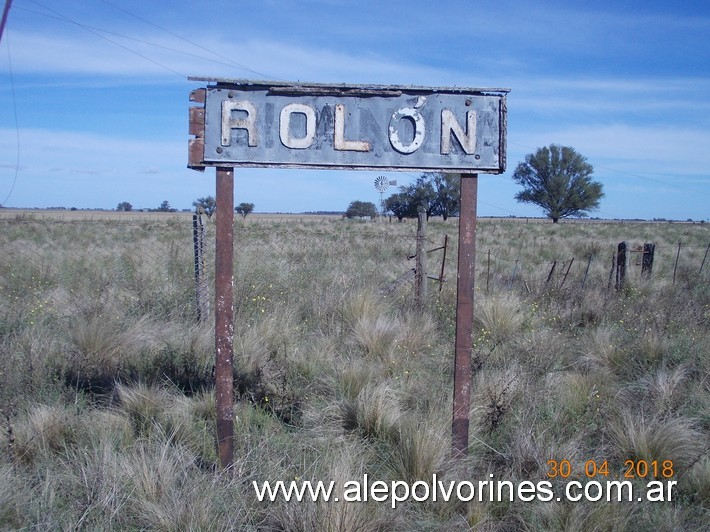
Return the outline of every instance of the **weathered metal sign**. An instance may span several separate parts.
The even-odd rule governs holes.
[[[191,141],[189,166],[198,169],[207,166],[234,167],[278,167],[503,173],[506,161],[506,89],[426,88],[422,87],[329,85],[190,78],[215,83],[192,93],[192,99],[205,105],[191,109],[190,132],[196,137]]]

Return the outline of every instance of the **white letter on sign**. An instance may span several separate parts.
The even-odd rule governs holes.
[[[420,96],[418,101],[414,108],[404,108],[400,109],[393,114],[390,120],[389,127],[389,140],[394,149],[403,154],[410,154],[417,150],[424,141],[425,133],[425,123],[422,115],[417,109],[424,105],[426,99]],[[404,118],[412,123],[414,131],[412,140],[409,144],[405,144],[400,140],[398,130],[394,124]]]
[[[281,142],[288,148],[297,149],[305,149],[310,147],[314,141],[316,132],[316,117],[314,109],[308,105],[296,103],[285,105],[280,114],[279,133]],[[290,125],[291,115],[296,113],[305,115],[305,136],[301,138],[295,138],[291,136],[290,129]]]
[[[465,133],[460,125],[457,121],[452,111],[444,108],[441,113],[441,154],[449,154],[451,150],[451,136],[454,135],[458,140],[466,154],[470,155],[475,152],[476,144],[476,122],[477,116],[475,111],[467,111],[467,133]]]
[[[360,141],[344,140],[345,119],[345,106],[342,104],[335,104],[334,131],[334,149],[341,151],[356,151],[365,152],[370,151],[370,143],[367,141]]]
[[[222,103],[222,133],[221,146],[231,146],[231,129],[243,129],[247,131],[248,142],[248,146],[252,147],[257,146],[256,109],[254,105],[250,102],[245,100],[224,100]],[[232,111],[243,111],[247,113],[247,118],[232,118]]]

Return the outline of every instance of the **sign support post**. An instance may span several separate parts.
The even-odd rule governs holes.
[[[471,374],[475,269],[475,247],[477,212],[477,194],[478,174],[460,174],[460,210],[458,240],[458,263],[455,342],[454,377],[452,433],[452,451],[455,458],[467,455],[470,418]]]
[[[215,315],[215,343],[216,347],[215,378],[216,412],[218,454],[222,468],[229,468],[233,462],[233,339],[234,335],[233,312],[233,262],[234,248],[233,244],[234,194],[234,168],[216,167],[216,202]]]
[[[333,85],[210,78],[188,78],[193,81],[206,81],[212,85],[191,92],[190,100],[198,104],[189,109],[189,130],[188,167],[199,171],[216,166],[217,176],[216,206],[215,327],[216,355],[215,374],[218,448],[221,467],[229,467],[233,460],[233,263],[234,247],[233,240],[234,168],[298,168],[424,172],[438,171],[461,173],[459,235],[452,433],[452,450],[455,457],[465,457],[468,448],[471,395],[477,187],[479,173],[504,173],[506,164],[507,110],[506,95],[510,89],[498,88],[427,87],[384,85]]]

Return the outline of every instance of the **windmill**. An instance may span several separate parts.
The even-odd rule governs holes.
[[[388,188],[390,186],[397,186],[397,180],[389,180],[384,176],[379,176],[374,180],[374,185],[376,189],[380,195],[380,203],[381,213],[383,216],[385,212],[384,193]]]

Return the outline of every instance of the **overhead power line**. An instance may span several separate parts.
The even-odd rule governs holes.
[[[67,16],[34,0],[30,0],[31,2],[44,9],[54,14],[61,19],[75,25],[100,38],[148,61],[162,68],[179,76],[184,79],[188,76],[179,72],[170,67],[159,62],[133,49],[103,35],[90,27]]]
[[[0,205],[6,206],[9,199],[14,191],[18,178],[20,163],[20,141],[19,124],[16,97],[10,47],[9,39],[6,36],[6,41],[8,57],[8,71],[9,75],[12,101],[16,140],[16,156],[13,181],[9,190],[4,200]]]
[[[259,72],[243,64],[236,62],[232,58],[210,49],[170,30],[125,9],[107,0],[101,0],[106,4],[120,11],[170,35],[201,50],[209,53],[231,65],[265,78],[279,80],[280,78]]]
[[[2,18],[0,21],[0,41],[2,40],[2,36],[4,32],[4,30],[8,17],[10,9],[12,2],[12,0],[6,0],[5,6],[3,12]]]

